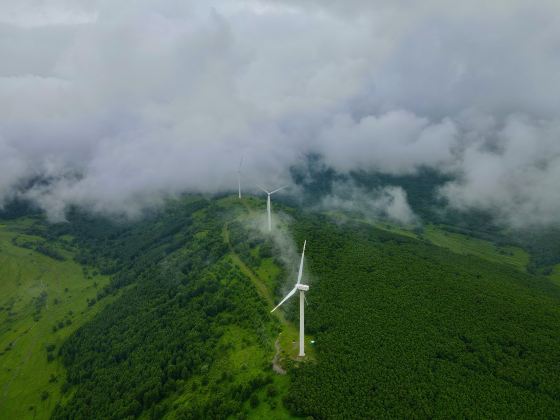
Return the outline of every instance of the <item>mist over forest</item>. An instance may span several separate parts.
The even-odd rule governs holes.
[[[0,207],[16,198],[30,200],[54,221],[64,220],[71,205],[106,215],[135,217],[184,192],[216,193],[235,189],[234,177],[242,157],[245,188],[253,189],[257,180],[272,185],[293,183],[293,169],[306,166],[311,155],[343,177],[362,172],[389,177],[409,176],[430,171],[444,181],[431,192],[441,211],[482,211],[492,214],[502,226],[517,228],[557,226],[560,221],[560,151],[558,21],[559,8],[557,1],[475,1],[460,5],[437,0],[413,4],[397,1],[202,1],[150,0],[131,2],[50,0],[44,2],[24,1],[0,3],[0,168]],[[380,186],[362,203],[369,212],[409,223],[418,219],[402,186],[388,184]],[[360,186],[345,178],[314,205],[348,206],[348,197],[360,197]],[[290,193],[297,198],[302,189],[293,186]]]

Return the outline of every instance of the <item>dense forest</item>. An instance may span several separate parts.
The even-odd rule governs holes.
[[[222,418],[243,413],[243,404],[264,386],[272,384],[271,373],[265,371],[236,376],[235,368],[222,372],[218,378],[212,379],[212,366],[234,350],[234,345],[222,339],[232,328],[244,335],[243,348],[256,345],[269,350],[273,345],[275,328],[266,307],[246,277],[227,259],[227,247],[222,238],[222,222],[224,216],[216,203],[201,199],[181,205],[171,205],[167,212],[131,227],[111,226],[99,221],[76,220],[84,215],[74,214],[74,224],[55,227],[51,232],[61,235],[68,229],[80,238],[85,252],[79,258],[86,262],[94,262],[115,274],[115,280],[100,296],[114,288],[129,285],[120,299],[110,305],[62,346],[59,353],[69,372],[65,389],[72,390],[68,402],[58,407],[53,414],[53,418],[128,418],[148,412],[152,418],[160,418],[172,411],[177,418]],[[171,407],[172,397],[190,392],[192,396],[190,403],[179,407]]]
[[[33,214],[35,222],[25,224],[26,233],[42,239],[36,242],[16,241],[14,245],[35,250],[52,259],[69,246],[88,276],[98,273],[111,278],[87,304],[91,307],[111,301],[59,346],[48,346],[49,358],[62,361],[66,374],[57,383],[64,394],[51,414],[55,419],[88,418],[306,418],[326,419],[349,418],[520,417],[553,418],[560,410],[560,289],[549,280],[506,265],[473,256],[456,254],[421,239],[413,239],[358,222],[339,223],[320,213],[306,213],[293,206],[277,203],[274,210],[287,215],[279,228],[297,244],[308,241],[306,279],[311,286],[306,313],[307,331],[315,342],[306,361],[298,361],[290,354],[291,340],[278,340],[297,325],[297,306],[293,301],[273,316],[268,312],[293,280],[294,266],[287,265],[277,235],[266,235],[255,226],[265,208],[260,200],[190,196],[169,202],[164,208],[136,221],[112,221],[75,209],[68,213],[68,223],[48,224]],[[286,376],[274,372],[270,361],[279,354]]]
[[[342,174],[327,166],[320,155],[310,154],[302,164],[291,167],[291,173],[294,183],[301,187],[302,195],[299,201],[287,199],[286,203],[294,206],[301,202],[307,207],[315,206],[326,196],[333,193],[333,186],[339,181],[371,193],[380,188],[387,186],[399,186],[407,193],[407,200],[411,208],[424,224],[429,223],[435,224],[450,232],[455,232],[489,241],[498,245],[514,245],[524,248],[530,255],[529,272],[548,275],[556,264],[560,264],[560,228],[549,226],[545,227],[533,226],[527,228],[512,230],[501,222],[494,212],[473,209],[460,211],[449,206],[447,202],[438,192],[441,187],[454,179],[452,175],[442,174],[432,169],[422,168],[410,175],[397,175],[385,174],[374,171],[355,170],[347,174]]]
[[[308,218],[297,224],[296,235],[308,238],[310,270],[319,281],[313,284],[307,320],[310,332],[317,336],[318,363],[293,370],[293,384],[287,402],[291,410],[299,415],[317,418],[448,418],[457,416],[503,418],[509,416],[520,418],[553,418],[560,412],[560,336],[556,333],[560,327],[560,289],[548,280],[472,257],[459,256],[425,243],[389,234],[364,225],[335,226],[317,218]]]

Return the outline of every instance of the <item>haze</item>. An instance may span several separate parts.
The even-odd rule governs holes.
[[[466,4],[432,1],[410,4],[404,1],[181,1],[177,0],[109,1],[1,1],[0,7],[0,206],[18,194],[33,200],[55,220],[63,220],[68,205],[78,205],[101,213],[134,215],[172,195],[191,191],[214,192],[236,188],[235,174],[240,157],[244,156],[244,179],[276,183],[289,179],[289,168],[310,153],[320,154],[326,163],[341,172],[362,169],[394,174],[410,174],[426,166],[456,177],[439,191],[455,208],[492,210],[511,226],[560,224],[560,122],[558,115],[560,96],[560,7],[555,1],[473,1]],[[398,197],[398,213],[413,220],[400,189],[388,189],[382,197]],[[50,180],[28,189],[21,187],[36,177]]]

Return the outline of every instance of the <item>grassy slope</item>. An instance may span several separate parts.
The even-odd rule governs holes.
[[[259,266],[252,270],[231,247],[228,223],[224,223],[223,239],[230,247],[229,258],[251,281],[265,304],[271,308],[275,306],[273,291],[280,280],[281,271],[271,258],[265,258],[259,259]],[[278,419],[296,419],[285,408],[281,399],[287,392],[290,382],[288,375],[275,375],[273,384],[277,393],[271,398],[266,394],[267,390],[263,389],[258,393],[260,402],[258,406],[252,407],[247,403],[245,404],[251,419],[273,418]],[[284,366],[297,359],[298,350],[297,343],[299,331],[294,324],[286,320],[283,310],[278,310],[272,316],[278,320],[281,330],[278,337],[279,349],[279,362]],[[239,344],[240,331],[236,335],[226,336],[222,339],[237,350],[242,358],[244,366],[248,366],[252,364],[254,369],[258,367],[262,371],[269,371],[271,360],[274,356],[276,350],[272,348],[267,352],[263,353],[258,347],[246,348]],[[239,367],[239,359],[230,356],[216,367],[218,371],[236,371]],[[255,217],[255,200],[244,200],[243,205],[244,212],[236,219],[241,220],[247,217]],[[221,203],[225,206],[234,206],[238,203],[229,199],[224,199]],[[307,360],[314,360],[315,356],[314,349],[309,348],[307,352]],[[259,250],[259,244],[249,251],[253,257],[258,258]],[[313,337],[306,335],[306,342],[310,342]]]
[[[258,258],[260,244],[250,250],[250,254],[259,260],[259,265],[251,269],[231,247],[227,222],[223,232],[224,241],[230,245],[230,257],[233,263],[237,265],[244,274],[250,278],[259,294],[271,309],[278,303],[274,299],[274,291],[279,282],[292,281],[280,277],[281,271],[272,258]],[[274,316],[280,322],[281,330],[278,338],[280,346],[281,360],[296,360],[298,353],[298,348],[296,344],[299,339],[299,331],[296,318],[293,323],[286,320],[285,313],[297,299],[293,297],[292,302],[288,302],[285,307],[274,312]],[[237,216],[236,221],[245,222],[258,219],[258,212],[264,212],[264,208],[259,200],[252,197],[246,197],[241,203],[243,211]],[[226,198],[221,200],[221,204],[226,207],[235,207],[240,206],[237,198]],[[307,360],[313,360],[315,356],[314,349],[310,347],[307,352]],[[306,335],[306,342],[313,340],[312,336]],[[279,226],[280,230],[286,226]]]
[[[265,348],[257,343],[257,338],[243,329],[231,326],[221,338],[218,347],[222,349],[223,356],[212,364],[206,378],[207,383],[204,383],[205,378],[200,375],[196,375],[188,381],[182,394],[173,398],[172,403],[173,407],[187,406],[202,398],[210,398],[209,394],[224,381],[231,381],[234,386],[246,383],[263,372],[269,371],[272,348]],[[248,414],[248,419],[261,419],[265,418],[272,419],[288,420],[297,418],[290,415],[282,403],[281,399],[287,392],[289,381],[289,376],[274,375],[272,385],[275,390],[274,396],[270,397],[266,394],[268,387],[261,389],[257,394],[259,398],[259,404],[253,408],[248,401],[244,405],[244,409]],[[174,410],[164,417],[169,420],[177,418]],[[148,412],[142,418],[149,418]]]
[[[103,276],[95,276],[91,279],[86,278],[81,266],[72,261],[70,251],[58,250],[66,257],[66,261],[58,261],[32,250],[13,245],[11,241],[16,235],[21,240],[35,241],[39,238],[18,234],[18,228],[30,224],[29,220],[4,222],[0,227],[0,328],[0,418],[47,418],[60,396],[60,388],[64,378],[64,369],[56,359],[48,363],[46,345],[55,344],[54,354],[62,342],[84,322],[98,312],[104,303],[88,307],[87,299],[95,297],[97,290],[94,283],[101,287],[109,280]],[[35,300],[43,291],[47,293],[47,298],[35,322],[34,317],[36,309]],[[57,322],[71,320],[71,324],[53,332],[53,327]],[[49,397],[42,401],[41,394],[48,391]],[[51,382],[51,375],[56,380]]]
[[[529,254],[521,248],[513,246],[497,246],[491,242],[466,235],[445,230],[443,226],[434,225],[430,224],[426,225],[421,234],[414,230],[414,226],[402,226],[383,220],[366,220],[362,218],[352,218],[340,213],[329,212],[328,214],[336,220],[342,222],[351,220],[358,221],[369,224],[377,228],[391,233],[410,238],[426,240],[432,244],[449,250],[460,255],[473,255],[495,263],[504,264],[514,267],[525,272],[529,259]]]
[[[424,237],[433,244],[450,250],[453,252],[464,255],[474,255],[492,262],[506,264],[514,267],[520,270],[524,271],[529,261],[529,254],[520,248],[511,246],[497,246],[488,241],[456,233],[446,231],[433,225],[428,225],[424,231]]]
[[[360,219],[360,221],[370,224],[379,229],[398,235],[416,239],[423,239],[434,245],[447,249],[455,253],[466,256],[473,255],[491,262],[508,265],[526,273],[530,257],[529,253],[520,247],[512,246],[498,246],[489,241],[454,232],[450,232],[442,227],[437,225],[429,225],[425,226],[423,233],[419,234],[414,231],[412,227],[404,227],[385,221],[372,221]],[[557,264],[547,277],[555,283],[560,285],[560,264]],[[343,221],[350,220],[344,214],[332,213],[327,213],[336,220]]]
[[[223,240],[230,245],[230,259],[252,282],[261,297],[268,307],[273,308],[276,304],[274,300],[274,291],[280,279],[281,269],[274,263],[273,258],[258,258],[260,244],[250,250],[250,254],[259,260],[259,265],[253,271],[231,247],[227,222],[224,226]],[[287,411],[282,402],[282,397],[287,394],[291,378],[287,375],[274,375],[274,386],[276,393],[273,397],[267,396],[268,388],[260,390],[258,394],[260,403],[255,408],[248,403],[244,403],[251,419],[298,419]],[[284,308],[276,311],[272,316],[278,320],[281,330],[278,337],[279,350],[278,361],[284,368],[292,364],[297,358],[299,349],[297,345],[299,332],[296,325],[285,318]],[[266,371],[270,370],[272,357],[276,351],[262,354],[257,351],[250,351],[246,349],[241,353],[246,361],[248,357],[261,362],[260,369]],[[244,211],[236,220],[242,220],[246,218],[256,218],[258,202],[253,199],[244,199],[243,204]],[[307,347],[307,360],[315,360],[315,350]],[[221,201],[225,206],[237,204],[236,200],[226,199]],[[306,342],[309,343],[313,338],[306,334]],[[226,364],[229,370],[233,368],[230,361],[230,365]],[[236,348],[239,348],[239,344],[235,343]]]
[[[407,237],[426,240],[432,244],[444,248],[461,255],[473,255],[491,262],[508,265],[524,272],[526,271],[530,258],[529,254],[523,248],[512,246],[498,246],[489,241],[454,232],[450,232],[436,225],[427,225],[422,235],[417,234],[411,230],[386,222],[377,222],[372,225],[378,228],[392,233]],[[556,284],[560,285],[560,263],[553,268],[551,275],[546,276]]]

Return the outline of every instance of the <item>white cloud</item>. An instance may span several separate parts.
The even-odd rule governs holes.
[[[91,23],[95,22],[97,15],[94,11],[88,10],[87,3],[82,1],[58,0],[35,1],[31,0],[20,0],[16,2],[4,1],[0,4],[0,23],[29,28],[45,26],[52,26],[75,25]]]
[[[461,176],[459,180],[448,184],[442,188],[441,193],[450,200],[451,205],[460,209],[478,208],[493,211],[500,216],[502,222],[518,227],[529,225],[550,224],[559,222],[558,210],[560,202],[560,189],[557,185],[560,181],[560,121],[536,121],[520,116],[513,116],[508,119],[503,127],[496,131],[494,147],[489,149],[482,141],[472,144],[465,152],[460,163]]]
[[[406,193],[401,187],[389,186],[373,190],[368,190],[357,186],[352,182],[347,181],[333,183],[331,194],[325,197],[318,207],[323,210],[332,211],[340,210],[358,214],[368,220],[376,220],[381,218],[385,218],[403,225],[409,225],[414,224],[418,221],[417,217],[409,206]]]
[[[420,166],[439,167],[453,160],[452,148],[457,144],[457,130],[454,123],[448,119],[435,123],[430,123],[428,119],[419,117],[406,111],[398,110],[375,116],[369,115],[358,121],[354,121],[349,115],[340,115],[322,129],[317,146],[324,155],[327,162],[336,168],[345,171],[356,169],[374,169],[388,173],[415,173]]]
[[[55,217],[61,217],[67,205],[78,204],[101,211],[135,213],[166,196],[189,190],[215,191],[236,186],[231,179],[241,155],[245,155],[245,180],[275,183],[289,176],[289,167],[308,152],[322,153],[329,164],[340,170],[365,169],[397,174],[412,173],[424,166],[459,175],[459,180],[441,190],[455,208],[493,208],[512,224],[560,222],[553,209],[558,206],[557,113],[560,108],[560,57],[557,53],[560,30],[555,18],[560,11],[558,2],[511,1],[452,3],[436,0],[415,4],[399,1],[218,1],[143,0],[139,1],[27,0],[0,4],[0,204],[25,179],[42,173],[53,179],[52,185],[28,192]]]

